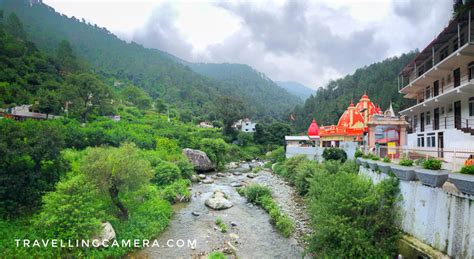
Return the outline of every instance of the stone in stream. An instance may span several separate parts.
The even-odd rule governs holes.
[[[237,171],[236,171],[232,173],[234,174],[232,175],[238,176],[242,175],[242,173]]]
[[[99,234],[93,237],[92,236],[92,240],[98,240],[99,242],[99,244],[104,244],[104,242],[105,242],[109,243],[116,238],[116,234],[112,226],[109,222],[105,222],[101,224],[101,230]]]
[[[238,164],[235,162],[231,162],[225,166],[227,167],[225,168],[230,169],[234,169],[238,167]]]
[[[215,210],[220,210],[227,209],[233,206],[233,203],[226,198],[224,193],[222,191],[218,190],[214,192],[211,198],[210,198],[205,201],[205,205]]]
[[[183,148],[183,153],[190,161],[193,165],[195,170],[202,172],[210,171],[214,169],[214,165],[208,157],[206,153],[202,151],[186,148],[184,150]]]
[[[221,172],[219,172],[215,175],[218,177],[225,177],[225,174]]]
[[[238,182],[232,182],[230,185],[230,186],[235,187],[241,187],[242,185],[242,183]]]
[[[250,173],[246,175],[248,178],[255,178],[257,175],[253,173]]]
[[[191,177],[191,181],[194,182],[194,183],[199,182],[199,177],[197,175],[193,174]]]
[[[191,214],[194,216],[200,216],[200,213],[198,212],[193,211]]]
[[[234,227],[237,226],[237,223],[236,223],[232,221],[230,224],[232,224],[230,225]]]
[[[214,180],[210,178],[205,178],[207,179],[202,180],[202,183],[206,184],[210,184],[214,182]]]
[[[202,174],[199,174],[198,177],[202,180],[206,178],[206,175]]]

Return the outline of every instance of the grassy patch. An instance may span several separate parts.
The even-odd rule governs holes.
[[[258,205],[262,207],[270,216],[270,222],[275,225],[277,230],[285,237],[289,237],[294,229],[294,224],[292,220],[286,215],[282,213],[278,205],[271,196],[271,192],[269,188],[258,184],[254,184],[244,188],[240,188],[239,192],[246,197],[248,201]]]

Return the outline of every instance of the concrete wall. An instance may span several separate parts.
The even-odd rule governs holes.
[[[402,199],[399,203],[400,220],[399,225],[403,231],[419,240],[448,255],[457,258],[474,258],[474,196],[467,195],[459,193],[449,192],[440,188],[435,188],[426,186],[417,181],[400,181],[400,190]],[[377,183],[388,176],[383,174],[379,174],[361,166],[360,169],[360,174],[365,176]]]
[[[286,149],[286,158],[288,158],[292,157],[296,155],[301,155],[301,154],[305,155],[311,160],[315,160],[322,161],[322,154],[325,148],[321,147],[303,147],[287,146]],[[354,159],[354,155],[358,145],[356,142],[342,142],[340,146],[340,148],[344,149],[348,157],[348,159]]]
[[[322,160],[322,156],[323,148],[317,147],[301,147],[287,146],[286,149],[286,158],[290,158],[297,155],[305,155],[311,160],[316,160],[320,161]]]

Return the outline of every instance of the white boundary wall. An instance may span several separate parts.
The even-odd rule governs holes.
[[[399,202],[400,214],[400,226],[403,231],[438,250],[450,256],[457,258],[474,258],[474,196],[464,194],[455,192],[449,192],[440,188],[435,188],[423,185],[418,181],[400,181],[400,190],[403,200]],[[359,173],[367,177],[376,183],[389,176],[384,174],[379,174],[360,165]]]

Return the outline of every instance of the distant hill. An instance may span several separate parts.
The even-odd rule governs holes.
[[[298,100],[290,95],[270,81],[256,75],[261,73],[250,68],[229,74],[223,78],[216,78],[217,73],[212,73],[211,70],[229,72],[228,67],[218,68],[218,65],[208,67],[198,64],[189,67],[170,54],[156,49],[148,49],[138,44],[125,42],[104,28],[89,24],[74,17],[69,18],[57,12],[46,4],[38,3],[31,4],[26,0],[0,0],[0,10],[4,11],[5,18],[11,12],[16,13],[22,22],[29,37],[41,50],[54,54],[62,40],[66,40],[70,42],[78,56],[86,60],[97,73],[131,83],[146,90],[154,98],[161,98],[166,102],[197,115],[207,114],[217,98],[222,95],[229,95],[242,99],[248,107],[257,112],[259,116],[274,116],[283,111],[293,109]]]
[[[315,93],[317,91],[315,90],[310,88],[300,83],[292,81],[275,81],[276,84],[284,89],[290,93],[297,96],[303,100],[306,100],[310,95]]]
[[[240,96],[243,100],[253,104],[251,108],[253,109],[252,113],[257,117],[270,116],[276,117],[280,116],[283,112],[287,112],[291,110],[298,104],[302,103],[300,99],[281,88],[264,74],[247,65],[226,63],[220,64],[196,63],[188,63],[188,66],[194,71],[202,75],[218,80],[221,88],[228,94]]]
[[[392,100],[395,112],[411,105],[412,101],[404,98],[398,93],[397,76],[400,71],[408,62],[414,58],[416,52],[412,52],[396,57],[389,58],[377,63],[357,69],[354,74],[329,82],[326,86],[318,89],[315,95],[307,99],[303,106],[296,107],[293,113],[296,119],[295,124],[297,130],[305,130],[308,126],[314,117],[320,125],[328,125],[337,123],[338,119],[347,108],[351,101],[357,102],[364,93],[366,92],[371,100],[380,105],[383,110],[387,108]]]

